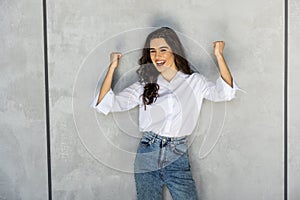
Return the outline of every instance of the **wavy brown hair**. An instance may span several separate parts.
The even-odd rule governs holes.
[[[193,72],[190,67],[189,62],[185,58],[184,49],[175,31],[168,27],[161,27],[148,35],[143,49],[141,59],[140,57],[139,62],[140,68],[136,71],[138,74],[140,83],[145,83],[144,90],[143,95],[142,93],[143,98],[144,108],[146,111],[146,105],[149,105],[156,101],[159,95],[158,94],[159,86],[157,83],[157,78],[160,73],[155,67],[151,60],[150,53],[150,40],[157,38],[163,38],[170,47],[172,52],[174,56],[174,60],[175,64],[179,70],[186,74],[192,74]]]

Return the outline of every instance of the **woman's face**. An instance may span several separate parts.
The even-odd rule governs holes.
[[[170,47],[167,43],[164,38],[155,38],[150,41],[150,55],[152,62],[156,68],[159,72],[163,72],[170,69],[177,70],[177,68],[175,65],[174,59],[174,55]]]

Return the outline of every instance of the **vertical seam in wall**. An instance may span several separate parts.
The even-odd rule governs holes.
[[[47,169],[48,189],[48,200],[52,200],[52,186],[51,167],[51,155],[50,126],[50,119],[49,100],[49,90],[48,71],[48,52],[47,33],[47,13],[46,0],[43,0],[43,26],[44,46],[44,63],[45,83],[45,97],[46,117],[46,130],[47,150]]]
[[[288,0],[284,0],[284,200],[288,200]],[[47,31],[47,13],[46,0],[43,0],[43,25],[44,47],[44,61],[45,83],[45,96],[46,118],[46,128],[47,150],[47,168],[48,174],[47,172],[48,184],[48,200],[52,200],[52,196],[51,161],[51,157],[50,124],[50,120],[49,97],[49,92],[48,69],[48,54]]]
[[[288,0],[285,0],[284,3],[284,200],[288,200]]]

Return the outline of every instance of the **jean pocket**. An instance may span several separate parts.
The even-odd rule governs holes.
[[[179,143],[170,145],[172,146],[172,150],[174,153],[178,155],[182,155],[186,153],[188,148],[187,143],[183,142],[185,143]]]

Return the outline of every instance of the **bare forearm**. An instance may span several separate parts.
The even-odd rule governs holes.
[[[213,43],[214,49],[214,53],[217,59],[219,70],[222,77],[224,81],[232,87],[233,87],[233,82],[231,74],[229,69],[224,58],[223,54],[223,50],[225,46],[225,42],[223,41],[216,41]]]
[[[118,66],[119,60],[120,59],[122,54],[119,52],[112,52],[110,55],[110,63],[108,71],[104,80],[101,87],[98,98],[96,107],[101,101],[110,89],[111,87],[113,76],[115,70]]]
[[[231,74],[229,69],[227,65],[224,57],[223,54],[218,54],[220,55],[216,55],[217,60],[220,72],[221,75],[224,81],[232,87],[233,87],[232,75]]]
[[[111,67],[109,67],[108,71],[104,80],[102,84],[98,98],[97,105],[100,103],[103,98],[107,93],[110,90],[112,83],[113,76],[115,69]]]

